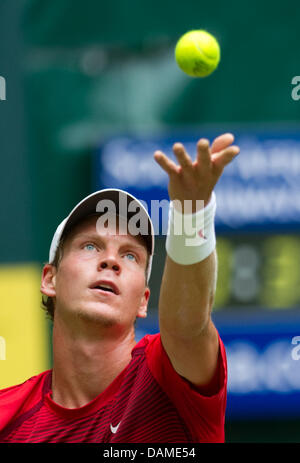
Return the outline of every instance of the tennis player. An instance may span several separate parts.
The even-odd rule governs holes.
[[[196,158],[192,160],[181,143],[176,143],[173,148],[177,163],[160,151],[154,153],[155,160],[169,176],[170,215],[166,246],[167,256],[160,290],[159,311],[159,333],[143,337],[138,343],[135,339],[135,322],[138,317],[146,317],[150,291],[148,285],[154,252],[154,230],[149,214],[136,198],[121,190],[100,190],[82,200],[56,230],[50,248],[49,262],[43,267],[41,288],[49,314],[53,319],[53,368],[29,379],[23,383],[0,391],[0,442],[137,443],[179,443],[224,442],[224,430],[227,374],[225,349],[211,318],[217,275],[214,222],[216,199],[213,190],[225,167],[239,152],[239,147],[232,145],[234,138],[231,134],[223,134],[215,139],[210,147],[207,139],[199,139]]]

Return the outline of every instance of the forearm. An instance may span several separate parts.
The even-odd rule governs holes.
[[[191,337],[198,336],[205,328],[209,322],[215,294],[217,275],[217,258],[216,251],[213,251],[207,258],[202,261],[192,265],[182,265],[176,263],[167,255],[161,286],[159,305],[159,317],[160,327],[177,337]]]

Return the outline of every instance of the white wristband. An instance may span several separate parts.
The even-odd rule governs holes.
[[[216,244],[216,240],[214,222],[216,207],[216,200],[215,193],[212,192],[211,200],[206,207],[201,209],[195,213],[181,213],[175,208],[173,202],[170,203],[168,230],[166,241],[166,251],[170,258],[177,263],[184,265],[190,265],[201,261],[210,255],[215,248]]]

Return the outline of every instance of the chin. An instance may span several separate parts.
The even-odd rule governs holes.
[[[96,308],[87,308],[81,309],[77,311],[77,317],[87,322],[91,322],[109,328],[118,325],[120,321],[116,314],[112,313],[112,309],[107,310],[102,310],[98,307]]]

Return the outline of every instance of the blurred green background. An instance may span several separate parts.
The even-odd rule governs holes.
[[[1,239],[0,260],[1,265],[40,264],[47,261],[50,241],[57,225],[80,199],[91,192],[92,178],[91,161],[95,148],[107,137],[122,133],[155,134],[167,129],[188,128],[200,129],[211,125],[220,127],[220,131],[234,131],[240,127],[291,127],[299,129],[300,103],[291,98],[293,76],[300,74],[299,26],[300,4],[296,1],[259,1],[205,2],[188,0],[181,2],[154,0],[149,3],[137,1],[55,0],[48,2],[40,0],[0,0],[0,75],[5,77],[7,85],[6,101],[0,101],[1,172],[0,193]],[[217,70],[207,79],[192,79],[178,69],[174,60],[174,47],[179,37],[188,30],[204,28],[216,36],[221,46],[221,61]],[[229,421],[225,427],[228,442],[299,441],[299,421]],[[162,266],[162,257],[155,263],[153,284],[156,288],[152,302],[155,307]]]

